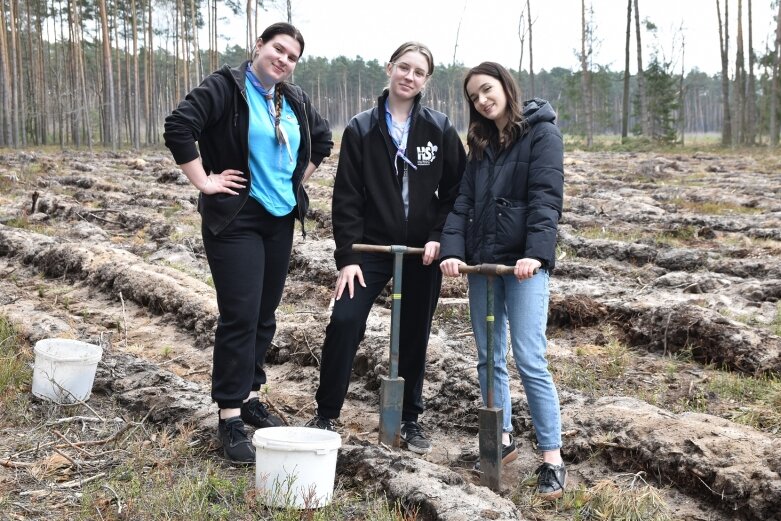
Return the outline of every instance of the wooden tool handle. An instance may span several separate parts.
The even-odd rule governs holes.
[[[477,265],[458,265],[459,273],[464,274],[472,273],[472,274],[495,275],[512,275],[514,272],[514,266],[509,266],[493,264],[481,264]],[[536,274],[539,272],[539,268],[535,268],[533,273]]]
[[[353,244],[352,250],[356,252],[379,253],[400,253],[412,255],[422,255],[424,252],[424,248],[412,247],[401,245],[381,245],[359,244]]]

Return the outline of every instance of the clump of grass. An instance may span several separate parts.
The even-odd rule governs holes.
[[[778,335],[776,336],[781,336],[781,301],[777,302],[776,315],[771,325],[773,334]]]
[[[559,515],[567,513],[567,519],[595,521],[672,521],[669,509],[658,489],[648,484],[638,475],[634,475],[628,484],[622,485],[610,480],[603,480],[588,488],[583,485],[567,488],[562,497],[554,502],[543,500],[535,494],[537,479],[535,475],[528,475],[511,495],[511,499],[522,511],[535,514],[534,518],[543,517],[544,513],[555,510]]]
[[[7,407],[7,401],[19,393],[20,389],[30,384],[32,376],[32,372],[29,367],[31,356],[30,352],[25,347],[14,325],[7,317],[0,315],[0,403]]]
[[[619,241],[624,242],[635,242],[641,238],[640,234],[635,231],[623,231],[617,230],[604,226],[591,226],[578,230],[579,235],[591,239],[602,239]]]
[[[602,331],[607,340],[604,345],[586,344],[578,346],[575,351],[576,357],[573,368],[569,363],[565,364],[559,363],[552,365],[551,369],[557,380],[568,387],[592,394],[601,395],[611,391],[611,385],[624,376],[630,361],[630,354],[627,346],[618,340],[609,326]]]
[[[678,226],[672,229],[663,231],[657,234],[655,238],[656,242],[662,244],[667,244],[673,246],[678,246],[688,244],[697,236],[697,230],[694,226],[688,225],[684,225],[682,226]]]
[[[681,197],[677,197],[668,201],[680,208],[700,214],[713,215],[738,214],[756,214],[764,212],[761,208],[749,207],[726,201],[695,201]]]
[[[730,372],[720,372],[706,383],[705,390],[715,395],[725,402],[742,404],[730,414],[730,419],[736,422],[756,428],[776,432],[781,429],[781,380],[775,377],[762,376],[758,377],[748,376]]]
[[[672,520],[669,508],[657,489],[643,481],[641,485],[637,484],[635,479],[629,486],[621,486],[612,481],[604,480],[597,483],[585,492],[585,504],[577,510],[579,519],[590,520],[655,521],[668,521]]]
[[[390,501],[385,496],[369,495],[361,498],[336,486],[331,503],[319,509],[295,507],[292,496],[284,496],[283,507],[268,507],[256,489],[252,471],[227,469],[199,455],[194,460],[192,450],[185,449],[174,459],[151,462],[147,448],[139,447],[137,454],[130,450],[126,463],[115,469],[107,480],[93,483],[86,488],[82,497],[80,509],[83,518],[151,520],[164,519],[182,520],[197,519],[262,519],[274,521],[325,521],[353,518],[356,512],[362,512],[360,518],[369,521],[415,521],[418,517],[417,508]],[[170,442],[157,438],[161,447]],[[121,517],[116,515],[121,506]]]
[[[30,222],[28,216],[22,215],[23,216],[16,217],[5,222],[7,226],[26,230],[35,233],[44,234],[46,230],[46,227],[40,224],[34,222]]]
[[[162,208],[162,213],[165,218],[169,218],[173,216],[179,212],[183,209],[182,205],[178,202],[174,202],[172,206]]]

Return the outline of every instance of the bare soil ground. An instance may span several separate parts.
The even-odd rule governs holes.
[[[570,493],[556,504],[543,504],[532,496],[528,481],[539,462],[526,401],[517,375],[513,372],[513,408],[520,458],[503,469],[503,490],[498,496],[479,486],[479,477],[471,468],[476,458],[479,396],[464,280],[446,280],[430,340],[423,423],[433,439],[435,450],[425,458],[376,446],[379,378],[386,374],[390,314],[387,294],[372,310],[339,426],[345,443],[337,470],[338,494],[363,497],[382,492],[422,519],[602,519],[596,501],[605,490],[628,501],[644,501],[634,491],[657,497],[668,520],[781,519],[781,339],[781,159],[770,155],[692,153],[574,153],[565,155],[565,204],[549,317],[549,361],[560,390]],[[195,193],[165,151],[135,154],[18,152],[0,154],[0,312],[20,329],[28,348],[41,338],[68,337],[103,345],[105,350],[89,404],[56,407],[29,396],[29,385],[17,387],[0,412],[0,519],[86,518],[151,519],[163,517],[133,487],[177,490],[175,473],[252,482],[254,471],[227,466],[212,435],[216,410],[209,400],[211,346],[217,311],[202,245]],[[307,185],[312,203],[305,241],[297,230],[288,282],[278,314],[278,331],[267,361],[270,378],[266,398],[290,424],[302,424],[313,415],[320,353],[335,274],[330,226],[330,197],[337,157],[328,159]],[[209,498],[200,514],[186,514],[172,506],[166,515],[173,518],[223,518],[208,508],[237,499],[219,495]],[[361,519],[365,512],[358,506],[345,518]],[[657,519],[652,508],[641,519]]]

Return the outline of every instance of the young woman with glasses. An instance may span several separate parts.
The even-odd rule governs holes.
[[[399,345],[399,374],[405,381],[402,415],[401,436],[408,449],[418,453],[429,453],[431,445],[417,419],[424,409],[422,395],[428,338],[441,284],[441,273],[438,266],[440,232],[455,199],[465,163],[465,152],[456,130],[445,115],[422,104],[422,93],[434,70],[433,56],[426,46],[416,42],[406,42],[396,49],[386,66],[389,83],[374,107],[355,116],[344,130],[333,194],[332,213],[336,265],[339,271],[334,293],[335,302],[323,347],[319,387],[316,394],[317,413],[308,426],[334,430],[334,421],[339,417],[348,388],[354,357],[365,332],[366,322],[373,303],[393,275],[393,255],[352,252],[352,244],[401,245],[424,248],[423,258],[408,256],[404,260]]]

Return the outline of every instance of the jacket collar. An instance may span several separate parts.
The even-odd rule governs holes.
[[[246,87],[246,68],[250,64],[250,60],[246,60],[238,67],[231,67],[224,65],[220,72],[224,75],[231,77],[234,81],[242,94],[244,94]],[[301,89],[294,84],[285,81],[277,84],[277,88],[280,88],[280,92],[287,98],[288,102],[303,103],[303,98]]]

